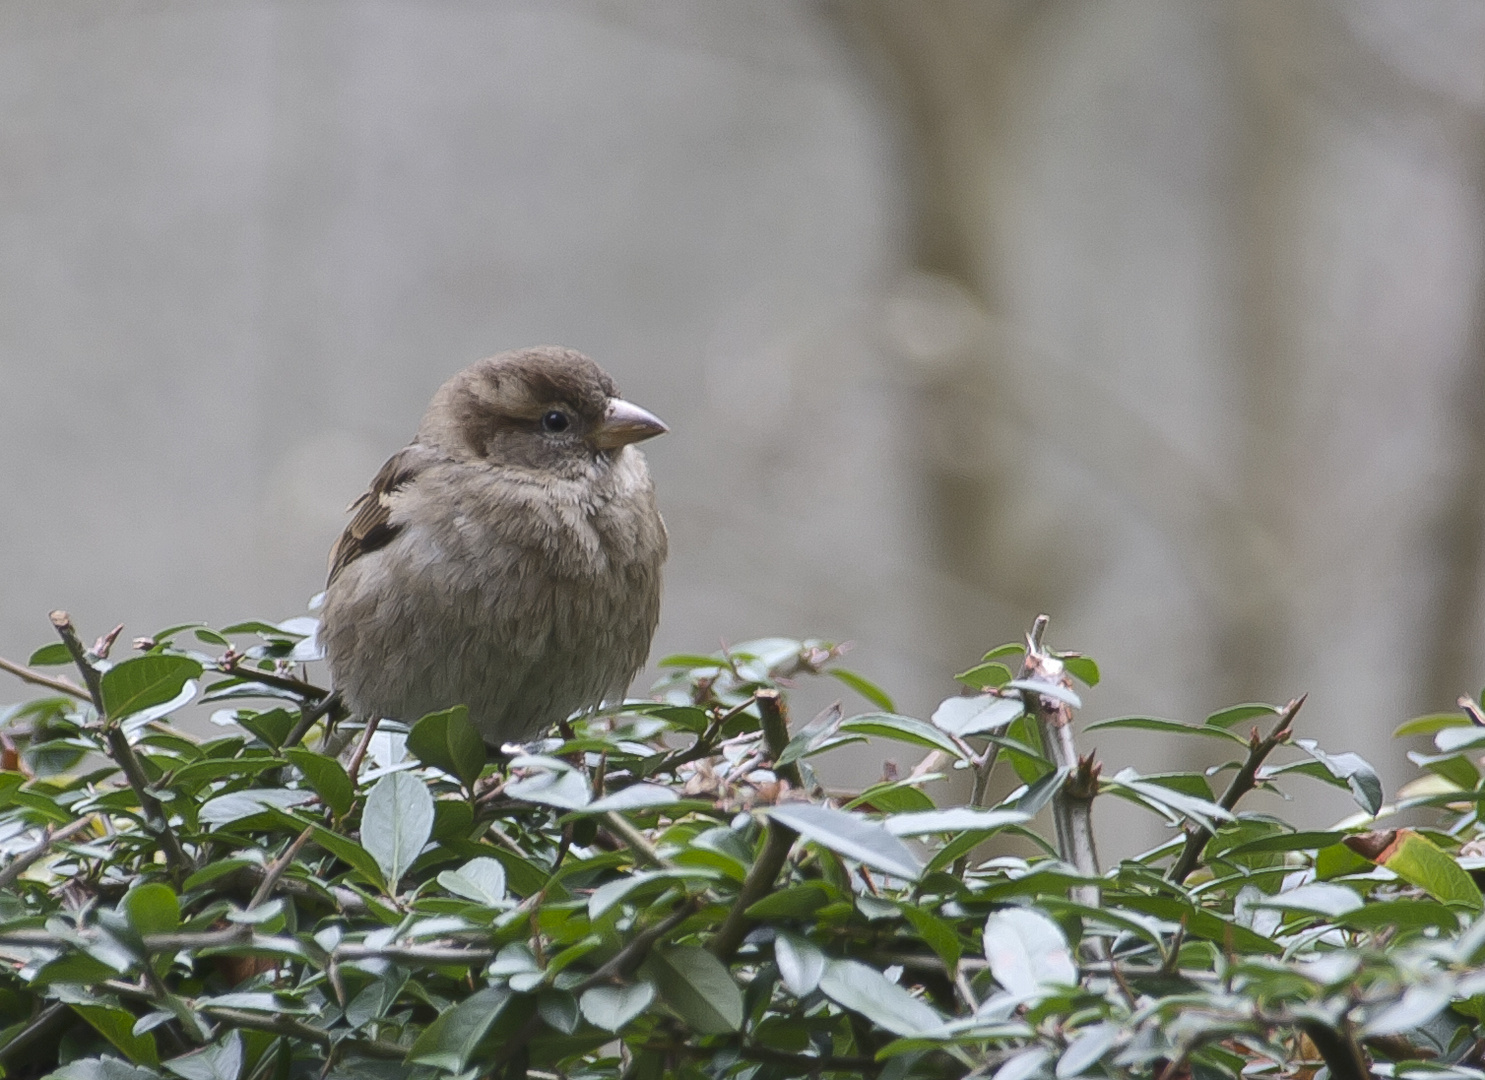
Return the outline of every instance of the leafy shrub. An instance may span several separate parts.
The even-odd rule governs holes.
[[[1404,726],[1434,735],[1440,754],[1416,757],[1428,774],[1389,809],[1367,763],[1291,735],[1298,706],[1240,705],[1193,724],[1133,716],[1091,726],[1141,728],[1230,745],[1234,760],[1206,772],[1106,777],[1072,745],[1073,680],[1098,681],[1092,661],[1043,647],[1041,620],[1023,646],[1000,648],[960,677],[975,693],[946,700],[929,721],[897,715],[881,690],[838,664],[839,650],[818,642],[767,640],[713,656],[671,657],[657,700],[586,718],[508,760],[494,761],[460,708],[401,726],[352,723],[297,665],[313,657],[312,621],[175,627],[134,643],[140,655],[110,663],[110,638],[86,651],[63,613],[54,615],[61,639],[10,670],[57,693],[1,713],[0,1060],[8,1076],[93,1080],[474,1077],[1036,1077],[1406,1076],[1482,1076],[1475,1026],[1485,1013],[1485,921],[1475,880],[1481,778],[1471,757],[1485,741],[1478,707]],[[1243,795],[1301,775],[1349,789],[1363,809],[1354,822],[1312,832],[1238,806]],[[819,754],[870,735],[922,753],[915,767],[854,794],[824,791],[812,767]],[[1173,828],[1167,843],[1103,870],[1092,845],[1092,808],[1111,795],[1150,809]],[[784,688],[819,673],[837,677],[878,711],[790,723]],[[194,700],[217,703],[221,734],[203,741],[168,720]],[[963,769],[968,804],[937,807],[924,786]],[[1431,810],[1439,825],[1374,832],[1373,814]],[[992,770],[1014,770],[1015,791],[987,806]],[[984,856],[1013,837],[1035,857]],[[76,667],[80,685],[36,670],[60,662]]]

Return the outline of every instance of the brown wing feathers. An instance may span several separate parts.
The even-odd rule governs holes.
[[[328,581],[333,582],[340,571],[356,559],[388,544],[401,528],[391,523],[391,495],[416,477],[429,463],[429,451],[415,444],[395,454],[385,463],[373,479],[369,488],[352,505],[353,517],[331,550]]]

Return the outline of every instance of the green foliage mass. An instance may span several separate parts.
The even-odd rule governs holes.
[[[776,639],[669,661],[655,699],[580,719],[512,756],[487,750],[460,708],[404,726],[345,718],[300,665],[315,658],[312,621],[176,627],[135,642],[136,656],[109,661],[109,641],[86,651],[59,612],[60,643],[41,648],[18,674],[57,693],[0,711],[0,1063],[5,1076],[89,1080],[245,1080],[521,1077],[905,1078],[1246,1077],[1484,1077],[1476,1028],[1485,1013],[1485,921],[1482,917],[1478,710],[1405,724],[1403,734],[1433,736],[1439,753],[1414,757],[1427,773],[1389,807],[1368,763],[1292,735],[1298,706],[1238,705],[1197,723],[1128,716],[1091,727],[1151,729],[1228,748],[1233,760],[1201,773],[1104,775],[1073,746],[1074,679],[1097,682],[1093,661],[1044,649],[1040,621],[1025,646],[995,649],[960,678],[973,693],[948,699],[929,719],[907,717],[825,643]],[[1312,779],[1351,791],[1361,809],[1354,820],[1315,832],[1241,806],[1246,793]],[[1093,814],[1111,796],[1131,801],[1168,823],[1169,842],[1105,868],[1090,842]],[[894,741],[914,765],[859,792],[826,791],[814,770],[821,754],[868,737]],[[873,711],[790,722],[786,688],[813,675],[833,676]],[[176,710],[216,702],[213,737],[195,738],[170,721]],[[1377,819],[1402,813],[1414,827],[1383,831]],[[74,684],[36,669],[69,664]]]

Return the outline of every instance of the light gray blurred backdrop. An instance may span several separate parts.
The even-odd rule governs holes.
[[[1387,732],[1409,714],[1446,707],[1485,681],[1485,330],[1481,323],[1485,92],[1485,6],[1473,0],[1271,0],[1222,4],[987,0],[438,2],[405,0],[2,0],[0,41],[0,654],[17,660],[48,639],[47,610],[68,607],[85,632],[301,614],[350,499],[411,432],[432,389],[458,366],[510,346],[554,341],[586,349],[674,430],[648,447],[673,542],[657,656],[775,632],[856,640],[855,665],[922,716],[953,689],[950,675],[1048,610],[1054,644],[1093,653],[1108,678],[1086,697],[1085,720],[1138,711],[1195,719],[1236,700],[1312,694],[1300,726],[1329,748],[1362,751],[1394,786],[1412,772]],[[1097,740],[1108,767],[1180,768],[1183,748],[1126,734]],[[1127,854],[1157,835],[1102,816],[1106,854]],[[1312,794],[1299,814],[1315,825],[1348,812],[1345,797]],[[868,779],[893,751],[874,745],[851,766]]]

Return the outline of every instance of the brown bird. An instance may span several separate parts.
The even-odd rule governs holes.
[[[522,741],[570,715],[621,695],[645,660],[657,622],[667,537],[644,456],[633,444],[668,430],[656,416],[622,399],[610,377],[589,358],[568,348],[540,347],[508,352],[476,363],[448,379],[433,396],[414,441],[389,459],[352,507],[354,517],[332,549],[319,635],[335,686],[354,713],[410,722],[460,703],[490,745]]]

